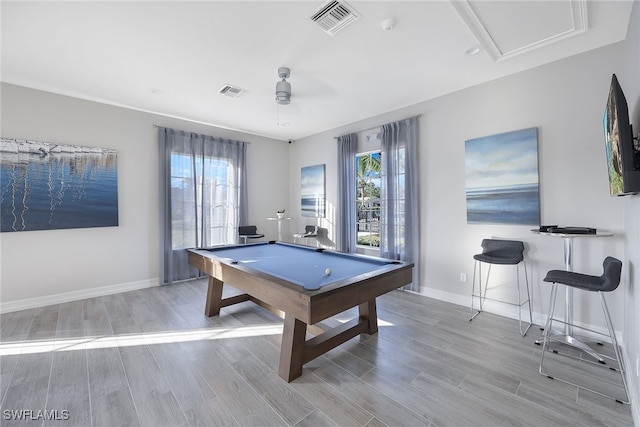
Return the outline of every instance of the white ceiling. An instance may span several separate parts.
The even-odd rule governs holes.
[[[410,105],[625,39],[633,2],[603,0],[503,1],[347,1],[360,18],[331,37],[309,19],[326,1],[126,1],[21,1],[1,1],[2,45],[1,81],[9,83],[285,140],[297,139]],[[280,66],[291,67],[292,103],[287,106],[275,106],[275,87]],[[233,99],[217,92],[227,83],[248,90],[244,95]],[[465,55],[466,49],[480,43],[484,51],[474,56]],[[391,32],[382,30],[382,21],[391,18],[396,22]]]

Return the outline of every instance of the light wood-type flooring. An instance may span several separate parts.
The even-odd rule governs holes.
[[[361,335],[304,366],[303,376],[287,384],[277,374],[282,319],[249,302],[223,309],[220,317],[204,317],[205,279],[4,314],[1,318],[0,364],[1,426],[300,426],[632,426],[631,407],[539,375],[538,369],[541,347],[533,343],[542,334],[535,325],[523,339],[518,332],[517,321],[483,312],[470,323],[468,308],[397,290],[378,299],[379,333],[374,335]],[[591,386],[610,386],[616,382],[603,374],[585,375],[577,371]],[[357,313],[353,310],[325,322],[334,325]],[[575,374],[576,368],[562,360],[557,366]]]

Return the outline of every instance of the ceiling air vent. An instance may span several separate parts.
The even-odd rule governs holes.
[[[229,97],[235,98],[239,97],[245,93],[247,91],[239,87],[228,84],[225,84],[219,91],[219,93]]]
[[[322,5],[319,10],[310,17],[310,20],[316,23],[327,33],[332,36],[359,18],[359,16],[352,7],[344,2],[330,0]]]

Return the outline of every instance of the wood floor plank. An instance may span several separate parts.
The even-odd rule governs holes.
[[[480,399],[484,400],[488,406],[495,402],[502,402],[500,410],[504,412],[504,417],[526,425],[537,426],[577,426],[582,425],[578,422],[571,419],[566,415],[568,411],[557,412],[547,408],[535,405],[530,405],[527,400],[494,386],[485,383],[476,379],[469,378],[464,381],[461,387],[464,390]]]
[[[348,396],[355,403],[387,425],[398,426],[420,426],[430,424],[430,420],[416,413],[397,401],[387,396],[385,392],[380,391],[334,364],[329,364],[316,370],[315,374],[339,390],[343,395]]]
[[[15,373],[13,379],[6,393],[4,399],[0,408],[3,415],[2,426],[42,426],[42,420],[33,420],[31,415],[23,411],[33,411],[44,410],[46,405],[49,375],[41,376],[30,376],[29,379],[17,381]],[[4,418],[5,411],[10,411],[10,413],[19,413],[19,415],[9,417],[9,419]]]
[[[374,418],[368,423],[367,423],[365,427],[389,427],[381,421],[376,418]],[[434,427],[432,423],[431,423],[423,427]]]
[[[109,322],[114,335],[121,336],[126,335],[139,334],[142,332],[135,319],[131,314],[129,317],[121,317],[114,319],[110,319]]]
[[[101,297],[101,298],[106,310],[110,320],[112,322],[118,319],[127,318],[127,319],[132,317],[132,315],[128,305],[127,305],[124,297],[122,293],[104,296]]]
[[[16,364],[11,384],[12,386],[23,382],[30,382],[45,377],[47,378],[47,384],[51,370],[51,366],[53,358],[53,351],[39,351],[41,352],[27,353],[23,353],[19,358]],[[52,346],[48,348],[54,348]]]
[[[418,414],[422,415],[436,425],[501,425],[502,419],[493,409],[491,405],[487,406],[484,402],[480,402],[472,395],[463,393],[455,386],[430,378],[428,383],[432,387],[425,387],[425,373],[420,375],[407,384],[396,381],[386,370],[375,369],[362,379],[377,389],[384,392],[389,396],[399,401]]]
[[[598,413],[604,414],[607,418],[610,425],[633,425],[633,419],[627,405],[622,405],[612,400],[579,388],[577,402],[582,407],[593,408],[597,408]]]
[[[144,332],[162,332],[167,330],[166,326],[146,301],[133,300],[127,302],[135,321],[140,330]]]
[[[344,427],[357,426],[364,426],[372,420],[373,416],[330,385],[311,372],[309,372],[302,377],[290,383],[295,390],[308,401],[312,403],[317,408],[336,425]],[[317,417],[315,410],[308,417],[301,421],[305,423]]]
[[[2,315],[3,322],[0,331],[0,336],[3,342],[10,341],[17,341],[26,339],[27,336],[37,310],[23,310],[17,312],[5,314]]]
[[[129,384],[119,352],[118,348],[105,348],[101,349],[92,349],[86,350],[89,379],[90,394],[92,399],[96,399],[106,395],[117,391],[126,389],[128,392]]]
[[[326,415],[322,412],[316,410],[299,422],[295,424],[295,427],[337,427],[341,425],[335,423]]]
[[[208,427],[212,426],[229,427],[234,427],[239,425],[237,421],[219,400],[217,396],[207,401],[192,405],[189,409],[185,410],[185,415],[191,427]]]
[[[45,427],[55,426],[74,427],[85,427],[91,425],[91,413],[89,400],[89,396],[85,395],[77,399],[69,400],[62,398],[54,398],[47,402],[47,408],[48,414],[45,419],[43,425]]]
[[[13,377],[14,371],[12,370],[4,373],[0,373],[0,403],[5,400],[4,399],[7,391],[11,383]]]
[[[155,427],[160,426],[188,427],[188,422],[185,416],[171,391],[164,391],[156,390],[143,392],[141,390],[133,394],[135,404],[141,426]]]
[[[161,301],[152,301],[147,302],[149,307],[164,326],[164,330],[172,330],[181,329],[189,327],[189,323],[181,316],[179,311],[174,309],[172,304]]]
[[[54,411],[56,417],[44,425],[59,425],[61,421],[65,421],[63,425],[83,427],[90,424],[91,420],[89,385],[86,350],[79,350],[55,352],[53,356],[46,407],[47,411]],[[66,411],[68,418],[62,416],[62,411]]]
[[[92,427],[135,427],[140,426],[135,406],[129,389],[125,388],[98,397],[92,400],[91,404],[92,414],[91,423]]]
[[[267,426],[278,427],[286,427],[288,424],[281,418],[280,418],[272,408],[268,406],[264,406],[257,411],[244,415],[238,413],[237,418],[238,422],[241,427],[263,427]]]
[[[236,418],[241,425],[237,415],[242,414],[241,419],[252,414],[252,413],[261,411],[268,406],[257,391],[249,384],[233,369],[232,365],[228,363],[211,347],[207,352],[204,351],[192,360],[193,366],[203,377],[215,392],[220,401]]]
[[[574,399],[566,399],[560,398],[555,394],[550,394],[545,392],[541,392],[538,388],[531,388],[525,384],[518,390],[518,396],[522,397],[533,403],[545,408],[564,414],[570,419],[575,421],[578,425],[590,426],[592,427],[612,425],[612,420],[617,420],[618,424],[626,422],[633,423],[628,419],[624,420],[610,414],[601,410],[591,411],[589,406],[581,406],[575,404],[575,388],[573,391]]]
[[[59,306],[57,305],[35,309],[33,320],[31,324],[26,340],[36,340],[51,339],[55,338],[59,311]]]
[[[327,355],[331,360],[331,361],[350,373],[357,377],[361,377],[373,369],[374,365],[350,352],[341,350],[340,348],[335,348]]]
[[[387,359],[386,363],[389,365],[397,364],[410,367],[416,371],[408,374],[414,378],[421,372],[427,372],[443,381],[448,382],[454,385],[458,385],[466,376],[469,370],[473,369],[472,365],[468,365],[455,360],[451,360],[443,355],[435,355],[429,351],[424,353],[418,352],[404,351],[398,352],[396,348],[404,348],[404,346],[398,346],[393,340],[391,346],[386,340],[385,336],[381,335],[364,344],[369,348],[374,345],[384,354],[383,360]],[[393,331],[388,333],[393,336]],[[366,350],[361,350],[361,352],[366,352]]]
[[[113,335],[113,331],[110,324],[106,308],[101,298],[91,298],[82,301],[83,305],[84,325],[83,324],[85,336],[100,336]]]
[[[137,396],[143,397],[150,393],[160,394],[170,391],[168,384],[152,353],[146,344],[142,343],[139,345],[128,346],[119,348],[120,355],[132,394],[135,402]]]
[[[295,424],[305,418],[315,409],[313,404],[303,397],[292,387],[278,376],[274,375],[273,369],[252,355],[233,364],[234,367],[240,374],[261,396],[276,412],[282,418],[291,425]]]
[[[81,301],[74,301],[71,302],[60,304],[59,308],[59,312],[56,329],[56,338],[75,337],[84,335],[84,319],[83,306]]]
[[[216,397],[215,393],[203,377],[197,371],[193,369],[190,361],[184,357],[185,351],[182,346],[171,343],[165,344],[158,344],[151,347],[151,351],[165,377],[171,391],[183,411],[187,410],[211,400]]]

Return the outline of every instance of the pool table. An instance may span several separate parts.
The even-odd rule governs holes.
[[[279,242],[265,242],[251,244],[223,246],[197,249],[190,249],[188,254],[189,264],[209,275],[208,291],[206,299],[205,314],[209,316],[219,315],[220,308],[246,301],[251,301],[283,317],[284,324],[278,373],[287,383],[301,375],[303,365],[361,333],[373,334],[377,332],[376,297],[412,282],[412,263],[338,252]],[[323,331],[314,324],[356,306],[359,308],[359,317],[335,328]],[[222,291],[224,282],[245,293],[222,299]],[[321,332],[307,341],[306,334],[309,326],[310,333]]]

